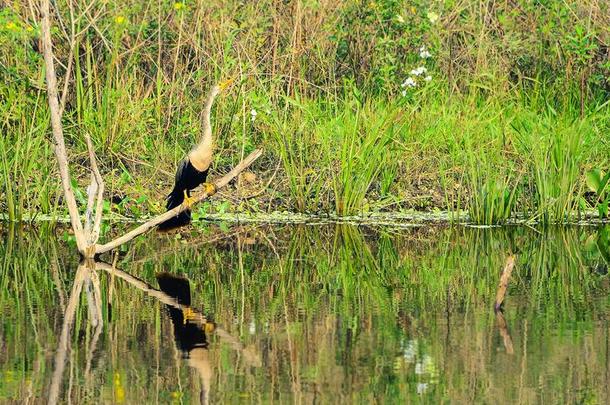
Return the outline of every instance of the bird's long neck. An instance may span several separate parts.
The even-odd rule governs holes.
[[[211,112],[212,106],[217,94],[217,92],[213,90],[207,98],[205,102],[202,122],[203,130],[203,134],[200,143],[211,142],[212,138],[211,117]]]
[[[214,146],[212,135],[211,121],[210,123],[212,105],[219,91],[218,87],[216,85],[211,91],[205,102],[202,121],[203,133],[199,143],[193,148],[189,154],[189,159],[195,168],[199,171],[204,171],[208,169],[211,163]]]

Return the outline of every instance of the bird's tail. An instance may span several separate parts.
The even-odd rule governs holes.
[[[188,279],[165,272],[156,274],[156,278],[161,290],[168,295],[176,299],[180,304],[189,306],[191,303],[191,298],[190,285]]]
[[[157,281],[162,292],[177,300],[179,304],[187,306],[191,305],[190,287],[188,279],[184,278],[165,272],[156,274]],[[178,346],[185,350],[189,350],[188,341],[184,336],[188,335],[185,315],[182,310],[170,305],[166,305],[174,328],[174,335],[177,340]],[[184,339],[185,343],[182,342]]]
[[[162,231],[166,231],[183,226],[191,222],[191,214],[190,210],[185,210],[177,215],[158,225],[158,229]],[[184,200],[184,193],[174,188],[171,193],[167,196],[166,201],[167,199],[166,206],[167,210],[170,210],[182,204]]]
[[[178,206],[183,203],[184,199],[184,192],[175,188],[174,188],[166,198],[166,206],[167,210],[170,210]]]

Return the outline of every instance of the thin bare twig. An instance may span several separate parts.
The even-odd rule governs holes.
[[[94,245],[98,242],[101,225],[103,209],[103,196],[105,185],[97,164],[95,153],[89,134],[85,133],[85,138],[87,145],[92,173],[92,177],[97,185],[97,191],[95,213],[95,219],[93,223],[93,227],[89,236],[88,234],[88,241],[89,245]]]

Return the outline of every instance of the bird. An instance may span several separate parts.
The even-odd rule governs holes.
[[[182,310],[172,305],[167,305],[168,312],[173,326],[175,342],[190,367],[196,370],[201,380],[200,403],[207,404],[209,400],[209,395],[213,372],[209,357],[209,348],[208,335],[214,332],[216,325],[206,319],[191,308],[191,299],[190,284],[188,279],[165,272],[156,274],[157,281],[162,292],[175,299],[182,306]]]
[[[203,134],[200,140],[179,163],[176,171],[174,184],[173,188],[166,198],[166,208],[168,211],[183,204],[188,208],[175,216],[159,225],[159,230],[170,230],[188,224],[191,219],[191,213],[190,209],[194,203],[190,193],[194,189],[203,184],[205,192],[209,195],[215,194],[216,188],[214,184],[206,181],[214,150],[214,141],[212,137],[212,131],[210,119],[212,104],[219,93],[224,90],[233,82],[233,78],[229,78],[212,87],[206,98],[204,106],[202,124],[203,122]]]

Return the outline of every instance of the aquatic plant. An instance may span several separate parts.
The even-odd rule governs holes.
[[[604,175],[599,169],[594,169],[586,173],[587,185],[591,191],[595,193],[596,197],[595,205],[601,218],[609,217],[610,193],[610,171]]]

